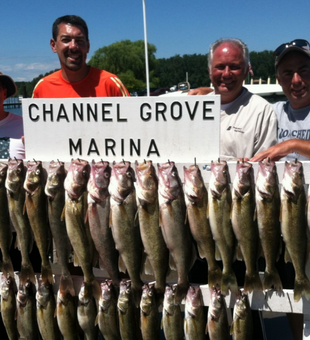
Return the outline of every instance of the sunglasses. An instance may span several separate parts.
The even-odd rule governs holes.
[[[310,50],[310,45],[308,41],[303,39],[295,39],[293,41],[281,44],[274,52],[274,57],[279,57],[282,52],[287,48],[293,46],[295,46],[303,49]]]

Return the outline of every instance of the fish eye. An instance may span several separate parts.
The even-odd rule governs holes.
[[[105,179],[106,178],[110,178],[110,174],[106,172],[104,174]]]
[[[128,177],[132,177],[131,173],[129,172],[130,171],[126,172],[126,174]]]
[[[0,174],[2,175],[0,176],[5,176],[5,172],[3,171],[2,170]]]
[[[86,177],[87,177],[88,173],[86,170],[83,170],[82,173],[83,176]]]
[[[38,168],[35,172],[36,175],[39,175],[40,174],[40,170]]]
[[[171,173],[172,177],[176,177],[176,172],[174,171]]]

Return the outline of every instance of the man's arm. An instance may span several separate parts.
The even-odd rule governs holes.
[[[304,156],[310,158],[310,141],[306,140],[296,139],[292,139],[280,143],[273,146],[268,149],[257,154],[249,160],[254,162],[263,160],[264,159],[269,157],[272,160],[277,161],[283,157],[284,157],[289,154],[295,152]]]

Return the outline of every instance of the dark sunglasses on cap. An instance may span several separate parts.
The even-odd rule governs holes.
[[[281,44],[274,52],[274,57],[278,57],[284,50],[290,47],[295,46],[306,50],[310,50],[310,45],[308,41],[303,39],[295,39],[293,41]]]

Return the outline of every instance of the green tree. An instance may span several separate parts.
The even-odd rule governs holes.
[[[272,78],[271,79],[271,83],[275,83],[275,69],[273,53],[272,51],[265,50],[261,52],[250,52],[250,59],[252,67],[254,74],[254,79],[256,80],[260,78],[263,80],[267,81],[268,77]]]
[[[117,75],[123,82],[129,91],[141,89],[145,87],[146,78],[145,61],[145,57],[144,40],[133,41],[127,40],[123,40],[101,48],[97,50],[89,61],[89,65],[102,69],[104,69]],[[152,44],[148,44],[148,56],[150,73],[154,69],[156,62],[155,53],[157,48]]]

